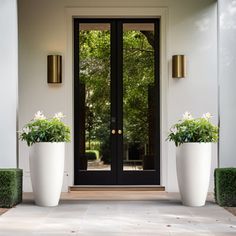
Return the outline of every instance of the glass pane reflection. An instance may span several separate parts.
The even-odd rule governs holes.
[[[154,163],[155,149],[154,145],[155,137],[155,113],[155,92],[154,85],[155,81],[154,72],[154,24],[143,24],[124,24],[123,27],[123,136],[123,170],[127,171],[148,170],[154,169]]]
[[[111,170],[110,126],[110,115],[111,111],[110,92],[110,24],[85,23],[80,25],[80,33],[79,38],[80,44],[80,95],[81,97],[80,112],[81,125],[80,130],[80,169],[94,171],[103,170]]]

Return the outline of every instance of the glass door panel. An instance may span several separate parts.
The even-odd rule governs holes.
[[[155,144],[154,146],[156,129],[155,126],[156,115],[155,82],[155,71],[154,66],[155,62],[154,37],[154,23],[124,23],[123,26],[123,171],[131,171],[154,170],[154,158],[156,155]]]
[[[79,30],[79,59],[80,97],[81,105],[80,106],[80,131],[79,137],[80,145],[80,170],[95,171],[107,171],[111,170],[111,154],[110,127],[111,105],[111,81],[110,70],[111,72],[110,60],[111,46],[110,23],[80,23]]]

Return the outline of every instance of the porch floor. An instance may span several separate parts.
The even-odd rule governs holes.
[[[215,235],[219,236],[236,235],[236,217],[222,208],[216,205],[213,201],[212,195],[209,196],[205,207],[186,207],[181,204],[179,195],[175,193],[169,193],[150,191],[84,191],[73,193],[63,193],[61,199],[59,207],[40,207],[33,205],[32,194],[24,194],[24,202],[0,216],[0,236],[17,235],[17,236],[40,235],[59,236],[63,235],[101,236],[122,236],[126,235],[131,236],[144,236],[148,235],[152,236],[170,236],[174,235],[185,236],[211,236]]]

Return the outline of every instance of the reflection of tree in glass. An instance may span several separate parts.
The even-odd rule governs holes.
[[[99,150],[105,154],[107,149],[110,135],[110,31],[92,31],[80,31],[80,81],[85,84],[85,90],[86,98],[85,102],[86,112],[86,141],[90,143],[92,141],[99,141],[104,150]],[[130,142],[139,141],[144,143],[148,143],[148,89],[154,82],[154,52],[151,41],[154,38],[152,32],[129,31],[125,31],[123,35],[123,54],[124,60],[123,65],[123,90],[124,96],[123,100],[124,104],[124,128],[125,138]]]
[[[110,66],[110,35],[109,31],[80,31],[80,81],[85,84],[85,95],[86,117],[86,140],[89,144],[89,149],[91,149],[90,144],[91,140],[95,141],[99,141],[102,143],[105,139],[105,137],[110,135]]]
[[[124,131],[125,137],[128,142],[140,142],[144,144],[148,142],[148,86],[154,82],[154,52],[153,48],[143,33],[141,33],[138,31],[125,31],[123,35],[123,95],[124,125]]]

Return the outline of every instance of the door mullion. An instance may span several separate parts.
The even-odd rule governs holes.
[[[116,184],[117,178],[117,106],[116,102],[117,94],[116,90],[117,86],[116,82],[117,80],[117,59],[116,61],[117,55],[117,40],[116,36],[117,28],[115,20],[111,21],[111,56],[110,54],[111,62],[111,131],[114,130],[116,134],[112,134],[112,131],[111,134],[111,170],[113,174],[114,182],[114,184]]]
[[[123,169],[123,28],[122,21],[118,20],[117,23],[117,74],[117,123],[117,129],[122,131],[122,134],[117,134],[117,162],[118,180],[117,178],[118,184],[122,184],[121,181],[121,177]]]

